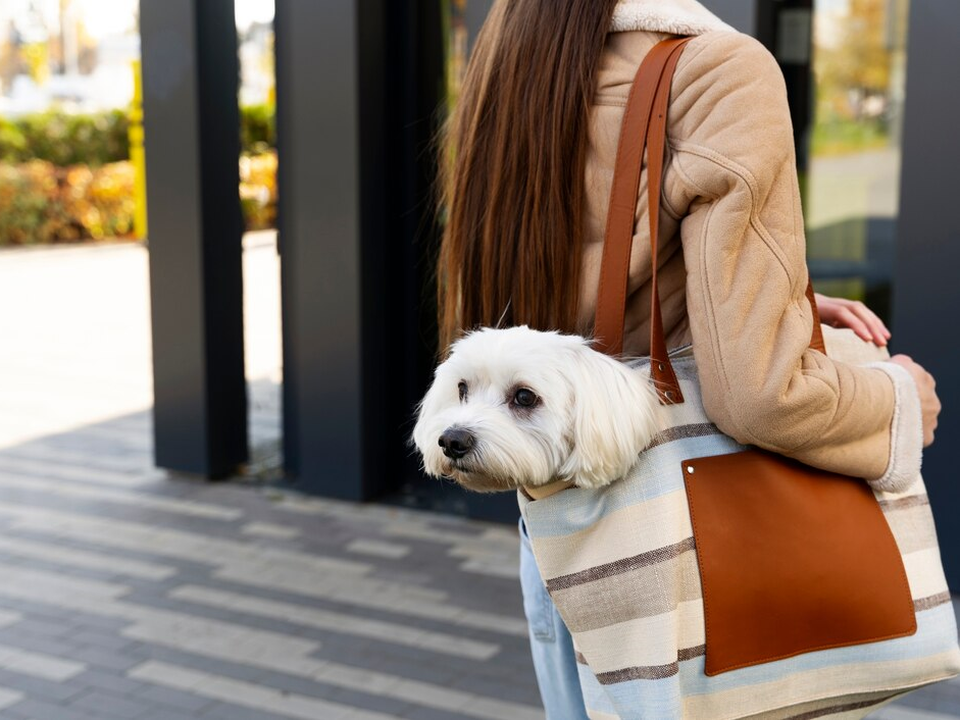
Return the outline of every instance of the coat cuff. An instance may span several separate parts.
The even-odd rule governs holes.
[[[895,401],[891,429],[890,455],[886,470],[881,478],[867,481],[873,489],[885,492],[900,493],[906,490],[920,478],[923,442],[922,415],[918,390],[912,377],[907,370],[898,364],[887,361],[869,363],[863,366],[881,370],[887,374],[893,382],[895,393]]]

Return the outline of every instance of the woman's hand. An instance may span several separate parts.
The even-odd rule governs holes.
[[[835,298],[815,293],[819,314],[822,322],[835,327],[843,327],[851,329],[864,340],[882,347],[886,346],[891,334],[879,317],[862,302],[841,298]]]
[[[923,432],[923,447],[929,446],[934,441],[934,432],[938,423],[938,416],[941,410],[941,404],[935,390],[935,381],[932,375],[907,355],[899,354],[892,357],[891,361],[902,366],[910,373],[914,380],[919,394],[921,407]]]

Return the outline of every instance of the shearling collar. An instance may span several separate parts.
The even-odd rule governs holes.
[[[696,0],[620,0],[615,8],[610,31],[617,32],[639,30],[684,35],[699,35],[712,30],[722,30],[733,31],[732,27],[725,23]]]

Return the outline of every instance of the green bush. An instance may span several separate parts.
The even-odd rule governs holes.
[[[9,120],[0,118],[0,245],[74,241],[90,238],[127,237],[131,236],[134,210],[134,170],[129,161],[128,117],[120,110],[92,115],[73,115],[51,112]],[[273,227],[276,211],[276,177],[275,124],[272,105],[258,105],[241,108],[240,196],[247,229]]]
[[[53,111],[27,116],[13,120],[0,118],[0,162],[13,165],[35,160],[50,162],[59,167],[84,164],[96,167],[129,159],[129,120],[125,111],[115,110],[108,112],[86,115],[73,115]],[[240,130],[242,151],[247,154],[261,154],[275,147],[276,139],[273,106],[262,104],[241,108],[241,125]]]
[[[812,137],[812,154],[816,157],[836,156],[867,151],[885,147],[890,144],[889,130],[881,119],[861,121],[833,117],[826,120],[820,121],[814,126]]]
[[[241,126],[240,130],[242,152],[248,154],[260,154],[276,147],[275,113],[272,105],[261,104],[241,107]]]
[[[0,163],[17,164],[33,160],[47,161],[61,168],[81,163],[96,167],[129,159],[128,127],[129,123],[126,112],[115,110],[109,112],[87,115],[73,115],[52,111],[11,120],[0,118]]]

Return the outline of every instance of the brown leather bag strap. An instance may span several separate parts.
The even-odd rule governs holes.
[[[648,206],[651,252],[652,279],[651,286],[651,321],[650,370],[654,385],[663,404],[682,403],[684,399],[677,379],[669,359],[663,329],[661,306],[657,279],[658,273],[659,220],[666,131],[666,121],[672,77],[683,48],[690,38],[685,38],[673,46],[659,82],[646,138],[648,162]]]
[[[620,354],[622,346],[628,272],[642,162],[650,116],[657,88],[671,51],[677,40],[667,40],[656,45],[643,60],[631,87],[623,117],[610,196],[601,265],[594,333],[599,351],[613,355]]]
[[[811,306],[814,321],[811,341],[809,347],[818,351],[826,355],[826,351],[818,308],[811,280],[808,280],[806,292],[806,296]]]
[[[651,286],[651,338],[650,342],[651,376],[663,404],[682,403],[683,397],[667,353],[657,279],[659,215],[668,105],[673,74],[683,49],[690,37],[663,40],[649,52],[638,70],[629,94],[622,124],[611,192],[603,250],[594,332],[599,350],[612,355],[620,354],[622,347],[629,262],[633,236],[636,204],[645,147],[648,155],[648,211],[650,230],[652,275]],[[813,311],[814,323],[810,347],[825,353],[825,349],[812,284],[808,283],[806,294]]]

